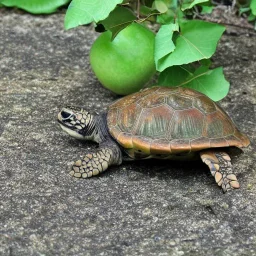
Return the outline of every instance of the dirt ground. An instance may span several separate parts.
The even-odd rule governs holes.
[[[229,27],[221,40],[213,60],[215,66],[223,66],[226,77],[231,83],[230,93],[220,104],[230,114],[240,129],[249,136],[252,143],[241,156],[233,159],[234,166],[242,188],[225,194],[217,186],[206,166],[199,162],[144,161],[136,162],[127,162],[108,171],[98,177],[86,180],[74,179],[68,175],[68,164],[96,148],[95,143],[83,143],[71,138],[62,132],[56,120],[57,114],[61,107],[68,104],[82,105],[91,110],[100,111],[118,97],[101,86],[90,69],[88,55],[91,44],[97,35],[89,25],[64,32],[63,24],[64,14],[56,14],[48,16],[34,16],[18,11],[0,9],[0,197],[0,255],[42,255],[175,255],[203,256],[210,255],[256,255],[256,82],[256,37],[253,32],[241,28]]]

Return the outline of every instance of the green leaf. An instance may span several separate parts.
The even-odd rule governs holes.
[[[200,59],[200,64],[203,66],[205,66],[209,68],[210,67],[212,63],[211,59],[202,59],[201,61]]]
[[[158,83],[159,85],[168,86],[179,86],[185,82],[192,74],[182,66],[175,66],[167,69],[160,73],[159,77],[158,78]]]
[[[60,6],[67,4],[71,0],[2,0],[1,3],[2,4],[7,7],[16,7],[24,10],[31,13],[36,14],[46,14],[55,12]]]
[[[158,62],[161,61],[162,58],[174,51],[175,47],[175,46],[172,40],[173,35],[174,31],[178,31],[179,29],[179,27],[177,23],[173,24],[162,25],[156,35],[155,40],[155,54],[154,52],[155,58],[156,66],[158,66]]]
[[[168,10],[168,8],[164,2],[160,0],[156,0],[155,2],[154,0],[153,7],[154,8],[161,13],[166,13]]]
[[[250,13],[250,15],[248,17],[248,21],[252,22],[253,21],[256,19],[256,16],[254,14]]]
[[[157,16],[157,23],[164,24],[173,23],[175,19],[176,15],[173,10],[169,9],[167,9],[169,10],[165,13],[158,15]]]
[[[185,14],[179,9],[167,9],[169,10],[165,13],[158,15],[157,16],[157,23],[163,24],[163,25],[177,22],[183,19],[183,18]]]
[[[193,0],[195,1],[188,0],[184,0],[183,2],[182,0],[181,10],[183,11],[189,9],[190,9],[197,4],[207,2],[210,0]]]
[[[196,20],[190,20],[192,21],[181,23],[180,26],[180,32],[175,42],[176,47],[173,52],[167,55],[157,62],[156,67],[158,71],[162,71],[170,66],[187,64],[196,61],[203,59],[207,59],[212,56],[216,49],[217,43],[225,29],[225,27],[221,25],[202,21]]]
[[[151,8],[153,4],[154,0],[144,0],[145,6],[150,7]]]
[[[243,7],[239,9],[239,15],[240,15],[247,12],[251,10],[250,7],[244,7],[243,9]]]
[[[256,16],[256,0],[251,0],[250,7],[253,15]]]
[[[202,8],[201,12],[199,13],[204,14],[211,14],[213,10],[214,7],[212,6],[200,5]]]
[[[136,20],[136,16],[128,9],[120,6],[117,6],[110,14],[105,20],[99,22],[101,25],[102,23],[106,30],[110,30],[112,33],[112,41],[118,33],[123,29],[129,25],[135,20]]]
[[[181,66],[175,67],[170,67],[160,74],[159,79],[159,84],[166,86],[179,86],[191,88],[200,92],[206,95],[214,101],[218,101],[224,98],[228,93],[230,84],[225,78],[223,72],[223,68],[221,67],[215,68],[217,69],[210,70],[206,67],[202,66],[197,69],[193,74],[190,73]]]
[[[153,13],[154,13],[154,9],[151,8],[144,5],[141,5],[140,8],[140,14],[147,16]]]
[[[67,10],[64,23],[65,29],[68,29],[73,28],[80,25],[88,24],[92,22],[96,23],[107,18],[110,13],[116,6],[118,4],[122,3],[122,0],[100,1],[102,0],[72,0]]]

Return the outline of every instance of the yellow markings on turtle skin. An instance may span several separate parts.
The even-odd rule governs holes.
[[[223,179],[221,179],[218,183],[217,182],[218,186],[222,186],[223,182]]]
[[[101,164],[98,164],[97,168],[99,171],[100,172],[104,171],[103,170],[103,168]]]
[[[79,178],[83,175],[81,173],[77,173],[75,172],[73,176],[77,178]]]
[[[78,178],[87,178],[98,175],[100,173],[106,170],[108,167],[111,160],[112,154],[112,150],[108,149],[101,149],[101,150],[95,153],[90,154],[92,153],[86,155],[83,159],[77,160],[72,167],[72,170],[70,171],[70,175],[75,177]]]
[[[222,156],[222,158],[228,161],[231,161],[231,157],[230,159],[229,155],[223,153]]]
[[[220,172],[216,172],[215,175],[215,179],[216,183],[219,183],[222,178],[222,174]]]
[[[208,159],[204,159],[204,161],[203,162],[209,166],[211,163],[212,162]]]
[[[79,166],[83,165],[82,164],[82,161],[81,160],[77,160],[74,164],[74,165]]]
[[[102,161],[102,165],[101,163],[103,170],[103,171],[107,169],[108,168],[108,164],[105,160],[103,163]]]
[[[93,172],[93,176],[95,176],[99,174],[99,170],[97,169],[93,169],[92,174]]]
[[[228,154],[224,152],[212,151],[208,150],[210,151],[203,152],[199,152],[203,162],[207,164],[211,172],[214,177],[217,184],[222,187],[223,191],[225,192],[231,189],[236,189],[240,187],[239,183],[237,180],[237,178],[233,172],[232,167],[231,160]]]
[[[220,168],[221,167],[217,164],[213,164],[214,167],[218,172]]]
[[[88,174],[87,173],[83,173],[82,176],[82,178],[88,178]]]
[[[76,119],[80,121],[83,117],[83,115],[82,114],[78,114],[77,116],[76,114]]]
[[[79,172],[79,167],[74,166],[73,168],[74,172]]]
[[[86,156],[82,159],[86,162],[89,162],[90,159]]]
[[[237,189],[240,188],[240,185],[238,181],[231,181],[230,184],[233,188]]]
[[[237,181],[237,179],[235,175],[234,174],[231,174],[227,175],[227,178],[233,181]]]
[[[212,154],[212,152],[207,153],[201,152],[200,153],[201,157],[203,158],[203,162],[207,163],[206,162],[206,160],[207,160],[214,163],[219,163],[218,158],[214,155],[216,154]]]
[[[76,128],[80,130],[82,129],[82,126],[80,125],[75,125],[75,129]]]

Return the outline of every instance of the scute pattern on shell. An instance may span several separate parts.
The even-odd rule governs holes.
[[[128,150],[131,155],[135,156],[134,152],[141,153],[147,156],[161,154],[173,154],[188,153],[214,147],[226,147],[230,146],[243,147],[248,146],[249,142],[248,138],[238,131],[231,119],[228,116],[220,107],[206,96],[196,91],[186,88],[176,87],[172,88],[162,87],[152,87],[120,99],[109,106],[107,118],[107,122],[110,133],[124,149]]]

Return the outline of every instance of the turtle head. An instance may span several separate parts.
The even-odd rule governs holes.
[[[58,121],[60,124],[61,128],[71,136],[78,139],[89,140],[94,140],[94,136],[95,132],[96,124],[94,115],[90,113],[82,108],[68,106],[64,108],[59,112],[58,117]]]

